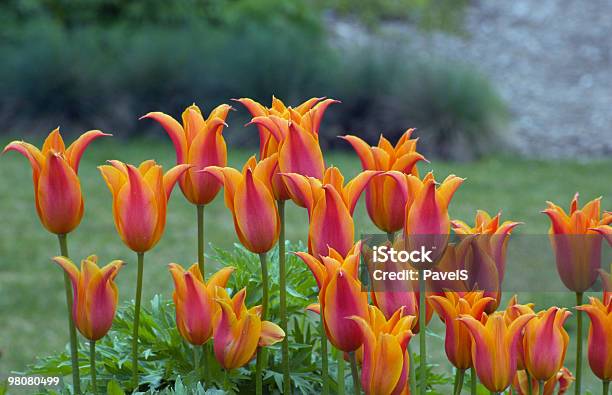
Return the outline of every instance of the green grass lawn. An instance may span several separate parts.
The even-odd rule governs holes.
[[[49,259],[58,253],[57,239],[42,228],[35,213],[30,168],[26,160],[15,152],[0,157],[0,201],[2,212],[2,226],[0,230],[0,318],[2,325],[0,340],[0,377],[14,371],[21,371],[38,356],[60,350],[67,342],[66,317],[62,272]],[[518,157],[506,157],[501,159],[492,158],[472,163],[434,163],[421,168],[433,168],[439,180],[452,173],[468,178],[451,203],[451,217],[472,222],[475,210],[480,208],[493,212],[503,209],[504,218],[522,221],[521,233],[544,233],[548,227],[548,219],[540,213],[548,199],[566,206],[575,192],[580,191],[583,201],[604,195],[604,207],[611,208],[612,185],[611,178],[612,161],[581,163],[570,161],[541,161],[525,160]],[[119,275],[117,281],[122,301],[133,297],[136,273],[135,255],[123,245],[114,228],[111,210],[111,196],[96,167],[108,159],[117,159],[134,163],[153,158],[167,167],[174,163],[174,152],[169,141],[160,140],[122,141],[95,141],[84,156],[80,172],[85,198],[85,215],[79,228],[69,236],[69,252],[76,261],[95,252],[104,263],[113,259],[122,259],[129,263]],[[157,246],[146,255],[144,300],[158,292],[170,298],[173,284],[166,268],[169,262],[192,264],[196,255],[196,235],[195,208],[188,204],[177,187],[171,199],[165,235]],[[231,217],[220,195],[205,211],[206,241],[229,248],[237,241]],[[305,239],[307,232],[307,217],[304,211],[289,205],[287,237],[292,240]],[[326,157],[328,165],[336,165],[350,178],[360,170],[355,154],[348,151],[328,153]],[[526,295],[537,300],[540,306],[555,304],[574,305],[572,294]],[[355,214],[358,232],[376,232],[361,202]],[[234,150],[230,156],[230,165],[241,166],[250,153]],[[573,343],[568,354],[568,366],[573,367]],[[585,364],[587,383],[594,386],[592,376]],[[435,347],[442,366],[443,347]],[[571,319],[567,329],[574,331]]]

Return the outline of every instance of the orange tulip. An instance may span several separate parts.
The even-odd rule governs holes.
[[[253,117],[251,123],[257,126],[260,139],[260,159],[266,158],[278,152],[278,163],[274,171],[273,188],[275,198],[279,200],[288,200],[290,196],[279,173],[295,173],[322,179],[325,167],[324,160],[318,140],[319,131],[322,118],[329,105],[337,103],[336,99],[312,98],[295,108],[285,106],[279,99],[273,97],[271,108],[267,108],[253,100],[244,98],[237,100],[247,108]]]
[[[224,288],[234,268],[230,267],[223,268],[213,275],[205,282],[197,264],[193,264],[187,271],[177,264],[171,263],[168,268],[174,280],[175,290],[172,295],[176,310],[176,320],[178,329],[182,337],[193,345],[201,345],[208,341],[212,335],[213,328],[212,321],[219,308],[215,300],[217,286]]]
[[[314,255],[303,252],[295,252],[307,265],[313,274],[319,288],[319,306],[310,306],[310,309],[322,315],[327,337],[334,346],[342,351],[349,352],[357,350],[362,344],[362,335],[358,324],[346,317],[356,316],[367,320],[369,316],[367,294],[361,290],[361,284],[358,278],[358,271],[361,243],[357,242],[350,250],[345,258],[337,251],[331,248],[326,256]]]
[[[161,166],[150,160],[142,162],[138,168],[132,165],[113,160],[107,165],[99,166],[100,171],[107,185],[113,196],[113,215],[116,228],[124,243],[135,252],[142,253],[151,249],[159,240],[164,232],[166,217],[167,202],[178,178],[188,169],[191,165],[177,165],[164,174]]]
[[[274,323],[267,321],[262,321],[260,317],[261,305],[248,309],[245,304],[246,288],[242,289],[230,299],[223,288],[217,287],[217,299],[220,309],[216,315],[214,321],[213,337],[215,357],[222,367],[226,369],[234,369],[243,366],[253,358],[258,347],[268,346],[282,341],[285,336],[284,331]]]
[[[409,191],[414,191],[414,200],[411,205],[406,207],[404,232],[407,237],[407,243],[416,247],[423,245],[429,249],[437,251],[438,257],[442,254],[448,242],[450,231],[450,218],[448,212],[448,206],[454,194],[464,180],[451,174],[436,189],[436,182],[432,173],[428,173],[423,180],[411,175],[406,176]]]
[[[418,177],[417,163],[425,158],[416,151],[417,139],[409,139],[414,129],[408,129],[394,146],[381,135],[377,146],[370,147],[367,143],[358,137],[350,135],[341,137],[350,143],[360,158],[363,170],[394,171],[406,174],[411,174]],[[377,177],[371,181],[366,190],[366,205],[369,216],[375,225],[384,232],[391,233],[403,229],[404,224],[406,204],[413,199],[407,195],[407,191],[402,182],[398,184],[394,178],[384,177]]]
[[[225,204],[232,213],[236,232],[242,244],[250,251],[256,253],[265,253],[273,247],[278,239],[280,230],[280,219],[272,191],[272,177],[277,155],[276,154],[257,162],[254,156],[246,162],[241,172],[233,168],[227,167],[222,168],[214,166],[208,167],[204,171],[213,175],[224,184],[225,194]]]
[[[156,120],[167,132],[174,144],[177,164],[189,164],[193,167],[179,177],[179,185],[185,196],[192,204],[203,205],[210,203],[216,196],[221,186],[215,177],[209,174],[198,171],[208,166],[219,166],[223,167],[227,165],[227,150],[225,141],[222,134],[228,112],[232,109],[229,105],[223,104],[212,110],[205,121],[199,107],[194,104],[185,109],[182,115],[183,126],[170,116],[161,112],[151,112],[145,115],[141,119],[148,118]]]
[[[517,295],[514,295],[509,301],[505,311],[503,313],[506,324],[508,326],[519,317],[523,315],[531,315],[535,314],[534,309],[534,303],[523,304],[519,304]],[[522,332],[516,345],[517,355],[517,370],[525,370],[525,362],[523,342],[524,340],[524,331]]]
[[[67,234],[78,226],[83,216],[84,204],[78,173],[80,160],[87,146],[98,137],[111,135],[97,130],[89,131],[83,134],[66,149],[58,127],[48,135],[41,150],[30,144],[22,141],[13,141],[4,148],[3,153],[9,151],[17,151],[28,159],[32,169],[36,208],[41,222],[46,229],[55,234]]]
[[[565,320],[572,314],[568,311],[554,306],[545,311],[539,312],[526,326],[523,340],[524,356],[524,361],[527,369],[534,379],[546,381],[553,377],[563,366],[567,349],[569,342],[569,336],[563,327]]]
[[[567,368],[564,367],[551,378],[544,383],[543,395],[562,395],[566,393],[574,380],[574,376],[572,374]],[[518,395],[539,394],[539,385],[538,380],[531,378],[531,390],[529,392],[527,372],[523,370],[518,370],[512,385]],[[558,389],[555,394],[555,389],[556,389],[558,384]]]
[[[495,392],[502,392],[510,385],[517,371],[517,351],[516,346],[522,330],[535,315],[524,315],[519,317],[509,325],[506,324],[502,313],[497,312],[489,316],[485,324],[468,315],[460,315],[459,320],[470,332],[472,339],[472,361],[479,379],[488,390]]]
[[[112,261],[101,269],[97,264],[98,259],[96,255],[92,255],[82,261],[80,271],[70,259],[60,256],[52,258],[68,275],[72,284],[74,301],[72,313],[74,322],[79,331],[83,336],[92,341],[98,340],[106,334],[112,325],[118,302],[118,291],[114,281],[119,269],[123,266],[123,262],[119,260]]]
[[[413,335],[410,329],[415,317],[403,316],[401,310],[393,316],[391,321],[386,321],[380,311],[376,312],[376,307],[374,311],[370,310],[375,317],[371,317],[369,321],[359,316],[350,317],[360,328],[363,339],[363,349],[361,379],[362,387],[367,395],[384,395],[408,393],[408,376],[410,360],[407,351],[408,344]],[[379,327],[376,316],[382,321]]]
[[[471,340],[469,332],[465,326],[460,324],[457,318],[464,315],[470,316],[479,321],[483,320],[485,309],[495,299],[488,297],[484,297],[482,292],[474,292],[465,294],[461,296],[454,292],[448,292],[443,296],[429,296],[428,300],[430,304],[446,325],[445,344],[445,349],[447,357],[452,364],[458,369],[464,370],[472,367]]]
[[[609,273],[604,272],[606,271],[600,270],[600,275],[602,280],[603,288],[603,299],[602,299],[606,305],[612,303],[612,271]]]
[[[612,215],[608,213],[600,215],[600,197],[585,204],[582,209],[578,209],[578,194],[576,194],[571,203],[569,213],[567,213],[560,207],[548,201],[548,208],[542,212],[549,216],[551,223],[549,233],[556,259],[557,269],[562,280],[567,288],[577,293],[584,292],[593,285],[597,277],[597,270],[601,265],[601,235],[595,229],[601,229],[612,222]]]
[[[591,321],[588,340],[588,358],[591,369],[596,376],[604,381],[612,381],[612,301],[608,300],[606,305],[599,298],[591,297],[589,303],[576,308],[587,313]]]
[[[375,171],[366,171],[359,174],[345,185],[343,176],[337,168],[331,167],[326,170],[322,181],[312,177],[307,177],[294,173],[283,174],[286,185],[292,198],[301,205],[307,208],[309,215],[309,237],[308,241],[309,251],[316,256],[326,256],[330,246],[343,256],[347,255],[354,242],[354,222],[352,216],[359,197],[371,179],[379,173]]]

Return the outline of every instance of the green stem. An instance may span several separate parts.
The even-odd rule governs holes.
[[[70,278],[64,270],[64,278],[65,294],[67,307],[69,334],[71,357],[72,373],[73,385],[75,394],[81,394],[80,381],[80,375],[78,357],[78,347],[76,329],[72,313],[73,307],[73,293]],[[67,234],[58,234],[58,238],[59,242],[61,255],[67,258],[69,257],[67,243]]]
[[[609,391],[609,389],[610,381],[603,381],[603,387],[602,394],[604,395],[608,395]]]
[[[197,242],[198,246],[198,266],[201,273],[204,280],[205,278],[205,260],[204,251],[205,247],[204,228],[204,205],[197,205],[197,220],[198,238]]]
[[[280,231],[278,245],[279,278],[280,296],[279,303],[281,327],[286,334],[282,342],[282,361],[283,383],[283,394],[291,394],[291,383],[289,365],[288,323],[287,316],[287,306],[286,273],[285,240],[285,200],[278,200],[278,208],[280,219]]]
[[[266,253],[260,253],[259,255],[261,267],[262,277],[262,302],[261,319],[265,320],[267,316],[268,296],[268,273],[267,266]],[[256,394],[261,395],[263,390],[263,383],[262,378],[263,364],[265,357],[264,349],[260,347],[257,351],[256,372]]]
[[[575,384],[575,395],[581,395],[582,364],[582,317],[583,315],[581,310],[577,310],[576,314],[577,322],[577,334],[576,339],[577,343],[576,348],[576,366],[575,373],[576,377]],[[583,292],[576,292],[576,305],[579,306],[583,304]]]
[[[137,281],[134,316],[132,343],[132,384],[135,391],[138,387],[139,382],[138,377],[138,339],[140,316],[140,312],[142,288],[144,261],[144,253],[140,252],[137,255],[138,264]]]
[[[526,368],[525,371],[528,385],[527,389],[528,395],[532,395],[532,381],[531,376],[528,370]]]
[[[202,352],[204,357],[203,360],[204,378],[207,385],[210,381],[209,362],[209,350],[210,350],[208,346],[209,343],[205,343],[202,347]]]
[[[90,341],[90,367],[91,381],[92,391],[94,395],[98,394],[97,388],[96,371],[95,350],[95,346],[96,342],[94,341]]]
[[[470,369],[471,378],[470,389],[470,394],[472,395],[476,395],[477,393],[477,386],[478,380],[475,369],[473,366]]]
[[[425,395],[427,383],[427,361],[426,338],[426,301],[425,282],[422,268],[419,271],[419,332],[420,354],[420,372],[419,395]]]
[[[387,232],[387,236],[388,242],[389,240],[392,244],[394,242],[395,236],[395,232]]]
[[[539,395],[543,395],[544,394],[544,390],[545,382],[544,380],[539,380],[538,383],[538,391]]]
[[[336,348],[337,370],[337,395],[344,395],[345,391],[345,368],[344,353]]]
[[[415,366],[416,362],[414,357],[414,353],[410,350],[410,345],[408,346],[409,360],[409,374],[408,378],[410,389],[410,393],[416,395],[417,393],[416,379]]]
[[[199,381],[201,377],[200,366],[200,356],[198,353],[198,348],[194,346],[193,348],[194,362],[194,370],[196,374],[196,378],[198,382]]]
[[[359,371],[356,358],[355,352],[354,351],[349,353],[349,357],[350,361],[352,378],[353,378],[353,383],[354,391],[355,395],[359,395],[361,393]]]
[[[230,390],[229,372],[229,370],[225,369],[224,370],[224,381],[223,385],[225,390],[229,392]]]
[[[465,374],[465,369],[457,369],[454,386],[454,393],[455,395],[459,395],[461,392],[463,385],[464,378]]]
[[[329,367],[328,356],[327,339],[326,334],[322,312],[321,311],[320,320],[320,327],[321,349],[321,356],[322,360],[321,364],[322,374],[322,386],[323,384],[322,393],[324,395],[329,395]]]

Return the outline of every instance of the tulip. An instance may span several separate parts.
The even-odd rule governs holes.
[[[133,372],[132,383],[135,389],[138,385],[138,337],[142,288],[142,280],[144,265],[144,253],[152,248],[159,241],[165,229],[167,203],[173,188],[178,179],[190,166],[185,164],[175,166],[164,174],[161,166],[150,160],[142,162],[138,168],[113,159],[109,165],[100,166],[99,169],[107,185],[113,196],[113,215],[116,228],[124,243],[131,249],[137,253],[138,267],[135,307],[134,325],[132,343],[132,354]]]
[[[454,232],[463,237],[470,235],[478,235],[472,239],[478,245],[479,249],[491,257],[492,261],[495,265],[498,276],[497,287],[497,292],[485,292],[486,296],[491,296],[495,298],[497,302],[496,304],[491,304],[486,313],[492,313],[497,307],[501,298],[501,284],[503,283],[506,264],[506,253],[508,240],[513,229],[521,222],[507,221],[500,223],[501,212],[493,217],[483,210],[478,210],[475,217],[475,225],[471,227],[464,222],[457,220],[451,221],[451,226]],[[475,264],[480,264],[476,261]]]
[[[217,300],[219,308],[214,320],[213,327],[214,351],[216,359],[224,369],[235,369],[243,366],[253,358],[258,347],[262,347],[272,345],[282,340],[285,334],[281,328],[274,323],[260,319],[261,305],[248,309],[245,304],[246,287],[239,291],[230,299],[221,287],[217,287]]]
[[[409,328],[414,317],[404,317],[398,322],[391,329],[386,322],[387,328],[374,328],[370,322],[358,316],[353,316],[349,318],[356,323],[361,331],[363,339],[363,359],[361,377],[361,383],[367,395],[385,395],[407,393],[407,382],[410,362],[407,352],[407,346],[413,335]]]
[[[571,373],[567,368],[564,367],[556,373],[552,378],[545,382],[542,394],[545,395],[554,395],[558,384],[558,388],[556,395],[562,395],[566,393],[574,379],[573,375]],[[512,385],[518,395],[538,394],[540,389],[540,385],[537,380],[533,379],[530,380],[525,370],[518,370]],[[531,385],[531,389],[529,389],[529,382]]]
[[[364,141],[358,137],[350,135],[340,137],[350,143],[359,157],[364,171],[368,170],[385,171],[395,171],[406,174],[410,174],[418,177],[418,169],[416,165],[419,161],[426,159],[420,153],[416,152],[416,144],[418,139],[410,139],[414,129],[408,129],[394,146],[385,138],[381,135],[377,146],[370,146]],[[380,229],[390,235],[399,230],[403,229],[406,205],[413,198],[408,196],[402,184],[396,182],[393,178],[377,177],[371,181],[366,190],[366,208],[373,223]]]
[[[58,235],[61,256],[68,257],[67,240],[67,234],[78,226],[82,218],[84,210],[84,204],[78,174],[78,170],[81,158],[85,150],[92,141],[100,137],[110,135],[97,130],[88,131],[75,140],[67,149],[57,127],[49,134],[40,150],[33,145],[22,141],[13,141],[4,148],[3,153],[10,151],[15,151],[20,153],[28,159],[31,165],[36,209],[42,225],[49,231]],[[69,277],[65,274],[64,279],[69,325],[73,385],[76,393],[80,393],[80,382],[78,364],[78,346],[76,336],[76,330],[71,314],[73,303]]]
[[[603,229],[612,222],[612,215],[606,213],[601,217],[600,208],[601,198],[594,199],[579,209],[578,193],[576,193],[570,205],[568,214],[560,207],[551,202],[547,202],[548,206],[543,212],[551,219],[551,226],[549,231],[551,243],[555,254],[557,269],[562,280],[566,287],[576,293],[577,305],[583,305],[583,293],[594,284],[597,278],[597,271],[601,265],[601,234]],[[582,314],[580,309],[577,314],[576,381],[576,394],[581,394],[582,360]]]
[[[315,256],[327,256],[329,246],[343,256],[346,256],[353,246],[354,234],[354,222],[352,216],[359,197],[371,179],[380,173],[375,171],[364,171],[344,185],[344,177],[336,167],[331,167],[326,170],[322,181],[312,177],[307,177],[294,173],[283,174],[287,186],[292,198],[308,209],[309,217],[309,252]]]
[[[80,333],[90,341],[90,368],[93,393],[97,394],[95,358],[95,347],[96,341],[102,338],[110,328],[115,315],[118,299],[118,291],[114,280],[123,264],[120,260],[113,261],[100,269],[97,264],[98,259],[96,255],[92,255],[82,261],[80,271],[71,260],[63,256],[58,256],[53,259],[64,271],[69,277],[72,285],[74,302],[72,311],[73,319]]]
[[[509,301],[505,311],[503,313],[505,321],[508,326],[519,317],[525,315],[531,315],[535,314],[534,309],[534,303],[523,304],[519,304],[517,295],[514,295]],[[524,341],[524,332],[520,336],[516,346],[517,352],[517,370],[525,370],[526,368],[525,364],[524,349],[523,345]],[[527,374],[529,376],[528,371]]]
[[[215,300],[216,294],[216,287],[225,287],[234,268],[230,267],[223,268],[211,276],[209,280],[205,282],[197,264],[192,265],[187,271],[177,264],[171,263],[168,268],[174,280],[175,290],[173,294],[173,299],[176,309],[176,321],[179,332],[183,338],[193,345],[199,346],[205,343],[211,338],[213,330],[212,321],[219,308]]]
[[[517,371],[517,356],[516,345],[520,337],[521,332],[527,324],[535,315],[524,315],[519,317],[509,325],[506,324],[502,313],[497,312],[489,316],[485,324],[468,315],[461,315],[458,319],[468,330],[472,338],[472,359],[478,378],[487,389],[495,393],[501,393],[509,386]]]
[[[600,275],[602,280],[603,288],[603,301],[605,305],[612,303],[612,271],[609,273],[604,272],[606,271],[600,270]],[[611,267],[612,269],[612,264]]]
[[[221,187],[216,178],[210,174],[197,171],[208,166],[219,166],[223,167],[227,165],[227,150],[225,141],[222,134],[228,112],[232,108],[224,103],[211,111],[207,119],[205,120],[199,107],[194,104],[185,109],[182,115],[182,125],[170,116],[161,112],[151,112],[145,115],[140,119],[149,118],[159,122],[168,134],[172,141],[176,152],[176,163],[194,166],[179,177],[179,185],[188,201],[197,206],[198,240],[198,262],[200,266],[200,270],[204,275],[204,230],[203,219],[205,206],[215,198]]]
[[[589,331],[588,344],[588,358],[591,369],[596,376],[604,382],[604,389],[603,394],[607,394],[609,384],[612,378],[612,303],[609,299],[605,305],[599,298],[589,297],[590,303],[576,307],[579,311],[583,311],[589,316],[591,323]]]
[[[563,327],[565,320],[572,314],[566,310],[555,307],[551,307],[547,311],[543,311],[537,314],[526,326],[523,340],[524,356],[524,361],[530,376],[539,381],[543,382],[547,381],[551,378],[562,368],[569,340],[569,336]]]

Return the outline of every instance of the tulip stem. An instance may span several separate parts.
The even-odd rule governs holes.
[[[96,373],[95,349],[96,342],[92,340],[90,340],[90,367],[91,381],[92,391],[94,395],[98,394],[97,388]]]
[[[582,363],[582,315],[583,315],[581,310],[577,310],[576,316],[577,320],[577,334],[576,339],[577,343],[576,348],[576,367],[575,394],[577,395],[581,394]],[[576,305],[579,306],[583,304],[583,292],[576,292]]]
[[[199,204],[197,207],[197,220],[198,238],[197,242],[198,246],[198,266],[204,280],[205,278],[205,260],[204,251],[205,247],[204,230],[204,205]]]
[[[544,393],[545,381],[543,380],[539,380],[538,383],[538,395],[543,395]]]
[[[287,318],[287,305],[286,274],[285,239],[285,200],[277,200],[280,220],[280,231],[278,245],[279,284],[280,292],[279,306],[281,327],[285,333],[285,336],[282,342],[282,361],[283,383],[283,394],[291,394],[291,383],[289,365],[288,323]]]
[[[608,395],[609,391],[610,380],[606,380],[604,381],[603,382],[603,389],[602,394],[604,395]]]
[[[395,238],[395,232],[387,232],[387,238],[389,242],[393,243]]]
[[[477,393],[477,386],[478,380],[474,366],[473,365],[470,369],[471,380],[470,385],[470,394],[472,395],[476,395]]]
[[[345,391],[345,366],[344,355],[342,351],[337,349],[335,350],[337,362],[337,395],[344,395]]]
[[[73,293],[70,279],[67,273],[64,271],[64,277],[65,293],[67,305],[68,319],[71,358],[73,385],[75,394],[81,394],[80,383],[80,377],[78,357],[78,347],[76,329],[72,313],[73,307]],[[69,257],[67,243],[67,234],[58,234],[58,238],[59,242],[61,255],[67,258]]]
[[[357,363],[356,356],[354,351],[353,351],[349,353],[349,355],[351,368],[351,372],[353,380],[354,391],[355,395],[359,395],[361,393],[359,371]]]
[[[415,366],[416,362],[414,357],[414,353],[412,353],[410,349],[410,345],[408,345],[409,361],[409,374],[408,378],[410,389],[410,393],[417,395],[416,379]]]
[[[526,380],[528,384],[527,391],[528,395],[532,395],[532,384],[531,386],[532,381],[531,376],[528,370],[526,369],[525,368],[525,372],[527,380]]]
[[[426,339],[426,305],[425,282],[423,270],[419,269],[419,332],[420,354],[420,372],[419,395],[425,395],[427,383],[427,362]]]
[[[140,312],[142,288],[144,261],[144,253],[140,252],[137,255],[138,264],[136,297],[135,302],[133,335],[132,340],[132,385],[136,391],[138,387],[138,337],[140,316]]]
[[[324,322],[322,311],[321,310],[320,319],[320,327],[321,349],[321,356],[322,360],[321,363],[323,388],[322,389],[322,395],[329,395],[329,370],[328,355],[327,340]]]
[[[268,280],[267,259],[266,253],[260,253],[259,256],[261,266],[262,278],[262,301],[261,320],[265,320],[267,316],[268,294]],[[256,372],[256,394],[261,395],[263,390],[263,383],[262,378],[263,364],[265,357],[264,349],[260,346],[257,351]]]
[[[465,369],[457,369],[455,378],[454,389],[454,395],[460,395],[462,390],[465,372]]]
[[[198,352],[198,348],[195,346],[193,347],[194,363],[194,370],[196,374],[196,377],[197,381],[200,381],[201,376],[200,371],[200,356]]]

